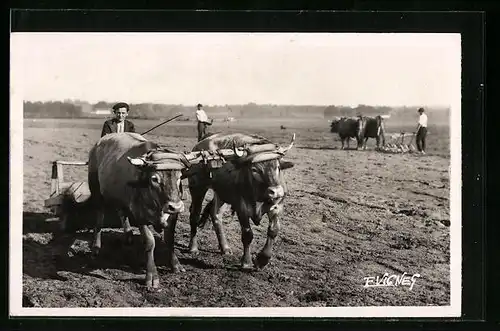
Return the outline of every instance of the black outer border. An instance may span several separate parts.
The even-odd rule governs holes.
[[[484,13],[478,12],[349,12],[314,11],[152,11],[78,10],[30,11],[17,10],[11,12],[11,32],[84,32],[156,32],[160,31],[235,32],[454,32],[462,34],[462,173],[463,182],[462,203],[462,233],[463,261],[462,318],[449,320],[482,320],[485,316],[484,234],[485,216],[484,202],[485,154],[483,97],[485,80],[484,59]],[[11,326],[36,329],[61,326],[66,323],[75,326],[99,326],[124,325],[145,326],[145,320],[150,328],[170,326],[194,328],[199,327],[219,328],[229,319],[217,318],[212,319],[190,318],[160,318],[156,320],[116,318],[11,318]],[[385,320],[375,319],[354,322],[350,319],[261,319],[234,318],[229,320],[235,325],[255,328],[274,327],[293,329],[308,327],[343,326],[350,329],[354,326],[383,325],[387,328],[421,326],[425,320],[433,324],[441,319],[418,319],[418,324],[408,323],[408,319],[397,319],[403,322],[393,323],[396,319]],[[5,297],[5,310],[8,317],[8,296]],[[5,238],[8,243],[8,231],[3,231]],[[464,139],[474,136],[478,139]],[[8,293],[8,283],[4,293]]]

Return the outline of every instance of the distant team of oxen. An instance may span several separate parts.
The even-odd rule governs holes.
[[[178,215],[184,211],[181,179],[187,178],[192,201],[189,211],[191,233],[189,249],[192,254],[198,252],[197,229],[210,219],[213,225],[222,254],[228,254],[230,250],[223,231],[220,208],[226,203],[236,213],[241,226],[243,249],[241,264],[242,269],[262,268],[270,261],[274,241],[280,229],[280,216],[287,191],[282,171],[294,165],[282,159],[294,144],[295,133],[289,146],[281,147],[260,136],[239,133],[229,134],[214,134],[197,143],[190,153],[179,153],[165,148],[135,133],[113,133],[103,137],[94,145],[89,154],[88,171],[88,180],[91,193],[89,204],[96,213],[92,249],[94,258],[98,255],[101,247],[101,229],[106,211],[118,212],[127,239],[131,239],[131,225],[139,228],[147,257],[146,286],[150,289],[159,287],[159,279],[154,259],[155,240],[152,231],[162,233],[167,246],[167,266],[174,271],[184,271],[174,252],[174,235]],[[253,237],[250,221],[257,225],[267,213],[269,220],[266,243],[252,262],[250,247]],[[213,198],[202,211],[202,203],[209,187],[214,191]]]
[[[342,144],[342,149],[345,149],[345,143],[347,140],[347,148],[349,148],[349,143],[351,138],[356,139],[357,143],[356,149],[361,148],[366,149],[366,143],[369,138],[374,138],[376,141],[377,148],[380,148],[380,143],[382,140],[382,145],[385,145],[385,138],[384,119],[389,117],[385,115],[379,115],[375,117],[358,116],[356,117],[336,117],[331,121],[330,130],[333,133],[338,133]]]

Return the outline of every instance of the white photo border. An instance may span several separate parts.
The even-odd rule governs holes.
[[[413,306],[401,307],[397,306],[379,307],[293,307],[275,308],[271,307],[253,308],[87,308],[30,308],[22,307],[22,267],[23,178],[23,94],[22,68],[16,56],[15,33],[11,33],[10,114],[10,218],[9,242],[10,246],[9,267],[9,310],[12,317],[42,316],[47,317],[188,317],[316,317],[339,317],[360,318],[381,317],[386,318],[405,317],[437,317],[444,318],[461,316],[462,308],[462,189],[461,181],[462,171],[461,122],[461,82],[457,82],[457,92],[450,115],[450,283],[450,306]],[[460,33],[449,33],[461,39]]]

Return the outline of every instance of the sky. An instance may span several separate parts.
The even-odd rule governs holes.
[[[15,74],[16,90],[22,92],[23,100],[36,101],[79,99],[94,103],[99,101],[139,103],[144,102],[192,105],[199,103],[206,105],[244,104],[251,102],[260,104],[333,105],[355,106],[359,104],[396,106],[405,105],[419,105],[460,106],[461,42],[459,34],[401,34],[291,33],[39,33],[11,33],[11,78]]]

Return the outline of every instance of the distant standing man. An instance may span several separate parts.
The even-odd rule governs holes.
[[[418,122],[417,130],[416,135],[416,142],[418,151],[422,153],[423,154],[425,154],[426,142],[427,129],[428,119],[423,108],[419,108],[418,113],[420,114]]]
[[[198,103],[197,107],[196,114],[198,125],[197,124],[198,134],[198,141],[201,141],[206,134],[206,127],[213,124],[213,119],[209,122],[206,114],[204,110],[203,109],[203,105]]]
[[[102,137],[107,134],[112,133],[135,132],[134,124],[130,121],[126,120],[130,108],[128,104],[123,102],[119,102],[112,107],[115,117],[112,119],[106,121],[103,126],[101,136]]]

